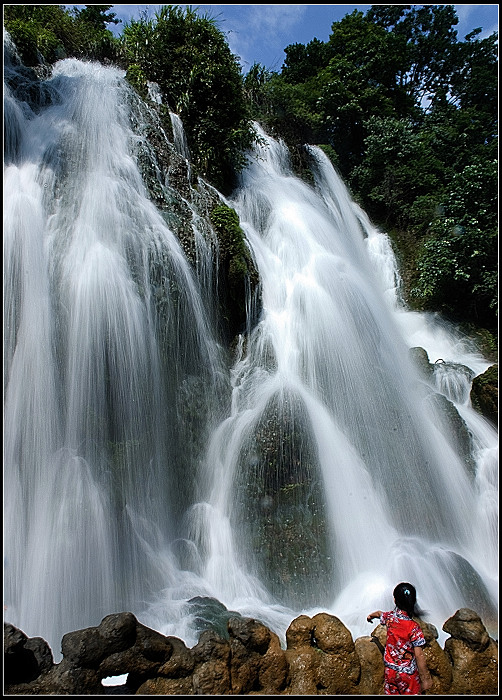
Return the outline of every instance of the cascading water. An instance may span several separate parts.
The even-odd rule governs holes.
[[[21,90],[33,91],[38,83],[19,64],[6,62],[6,75],[19,92],[6,88],[6,125],[17,138],[9,140],[4,174],[5,394],[5,489],[6,493],[5,602],[8,618],[29,634],[46,636],[57,653],[63,633],[97,622],[112,610],[140,610],[144,600],[166,584],[172,559],[166,551],[178,534],[183,513],[196,497],[198,464],[207,426],[218,417],[224,374],[220,351],[209,328],[206,298],[174,234],[149,198],[135,158],[142,139],[131,130],[131,118],[134,94],[124,81],[122,71],[69,59],[55,65],[51,79],[43,83],[42,98],[32,109],[18,98]]]
[[[439,624],[465,604],[483,611],[493,624],[497,593],[496,520],[493,505],[496,495],[496,432],[467,405],[462,410],[479,457],[475,475],[469,473],[452,430],[430,395],[436,395],[409,359],[410,338],[402,330],[404,312],[399,302],[399,280],[387,238],[372,228],[321,151],[312,147],[316,188],[309,187],[291,174],[286,147],[261,134],[267,145],[258,149],[232,202],[238,213],[257,263],[262,284],[263,313],[233,371],[233,412],[213,436],[209,462],[220,470],[210,499],[211,519],[205,509],[203,532],[210,532],[206,575],[213,576],[220,600],[232,602],[243,587],[243,567],[293,610],[328,610],[339,616],[356,633],[366,633],[365,611],[390,604],[392,588],[398,580],[414,581],[430,614]],[[485,368],[489,365],[475,350],[464,347],[459,360],[460,338],[421,316],[446,359]],[[232,541],[222,551],[220,531],[232,532]],[[447,398],[465,405],[469,393]],[[248,601],[249,609],[262,618],[268,615]],[[490,502],[490,511],[482,515],[482,502]],[[270,610],[268,622],[284,611]]]
[[[202,196],[188,185],[182,202],[169,188],[170,175],[154,164],[162,208],[153,205],[137,163],[152,156],[143,134],[142,108],[117,69],[71,60],[57,63],[50,80],[38,82],[10,58],[6,61],[4,206],[5,392],[5,617],[29,635],[45,637],[57,655],[62,634],[98,623],[108,613],[131,609],[144,623],[195,644],[202,606],[212,597],[231,610],[260,619],[281,636],[297,614],[324,611],[337,615],[356,635],[368,633],[367,611],[389,605],[391,588],[400,580],[413,580],[431,622],[438,627],[461,606],[473,607],[491,625],[497,605],[497,537],[496,432],[469,405],[467,385],[490,364],[432,317],[408,312],[399,301],[399,277],[388,239],[370,225],[321,151],[311,148],[315,187],[293,176],[285,147],[265,135],[229,204],[237,210],[260,276],[262,304],[259,318],[240,339],[234,366],[228,371],[217,337],[212,257],[217,247],[212,231],[193,203]],[[468,428],[472,443],[470,460],[466,460],[436,397],[452,401]],[[181,210],[188,218],[196,248],[192,266],[185,256],[169,223]],[[437,363],[430,382],[423,379],[409,357],[409,347],[421,345]],[[179,119],[173,115],[177,148],[182,161],[188,156]]]

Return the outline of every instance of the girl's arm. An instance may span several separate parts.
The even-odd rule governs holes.
[[[414,647],[414,651],[421,683],[422,690],[429,690],[432,686],[432,679],[427,667],[425,655],[421,646]]]
[[[378,610],[371,613],[367,616],[367,621],[371,623],[372,619],[378,618],[382,615],[382,611]]]

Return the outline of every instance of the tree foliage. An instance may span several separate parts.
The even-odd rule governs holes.
[[[419,254],[417,264],[418,278],[412,294],[422,299],[426,308],[438,309],[458,320],[468,319],[482,325],[491,325],[497,302],[497,209],[494,205],[497,199],[498,182],[496,161],[480,160],[466,167],[455,175],[443,200],[444,204],[433,221]]]
[[[224,36],[211,17],[200,15],[192,9],[175,6],[164,6],[151,18],[143,17],[124,26],[121,42],[124,55],[128,63],[139,67],[148,80],[157,83],[170,109],[179,114],[184,125],[190,150],[195,163],[212,182],[222,189],[228,189],[234,172],[243,164],[243,151],[251,145],[253,137],[240,67],[235,56],[231,53]]]
[[[116,60],[118,43],[106,26],[109,23],[118,23],[114,13],[106,13],[113,5],[86,6],[81,10],[68,11],[61,5],[5,5],[4,10],[4,25],[11,36],[25,65],[34,66],[42,62],[49,64],[66,57],[88,58],[98,60]]]

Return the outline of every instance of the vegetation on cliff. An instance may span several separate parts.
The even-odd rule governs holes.
[[[245,325],[246,319],[246,289],[255,290],[258,284],[258,274],[245,240],[244,234],[240,226],[239,218],[235,210],[224,204],[220,204],[211,211],[210,218],[218,237],[219,243],[219,273],[222,302],[222,316],[230,332],[231,337]]]
[[[182,119],[192,157],[201,172],[219,188],[226,191],[233,183],[233,175],[244,163],[244,152],[253,143],[253,135],[242,85],[241,71],[236,57],[231,53],[225,38],[213,19],[194,10],[175,6],[164,6],[151,18],[143,17],[126,25],[120,40],[122,62],[139,67],[147,79],[158,84],[165,101]]]

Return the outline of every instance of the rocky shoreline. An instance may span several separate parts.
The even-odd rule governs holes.
[[[232,617],[228,619],[226,637],[210,630],[203,631],[193,649],[176,637],[167,637],[141,624],[131,612],[107,615],[99,625],[66,634],[62,640],[62,661],[55,665],[50,647],[41,637],[29,638],[19,629],[4,622],[4,695],[324,695],[383,695],[383,653],[386,631],[380,624],[367,636],[353,640],[350,632],[337,617],[324,613],[309,617],[303,614],[292,621],[286,633],[286,649],[282,648],[278,637],[259,621],[250,618]],[[438,633],[434,626],[418,619],[426,639],[425,652],[434,687],[426,694],[471,695],[498,695],[498,642],[491,638],[478,614],[463,607],[445,622],[442,629],[449,635],[442,650],[437,641]],[[106,687],[102,683],[103,679],[127,674],[127,682],[121,686]]]

